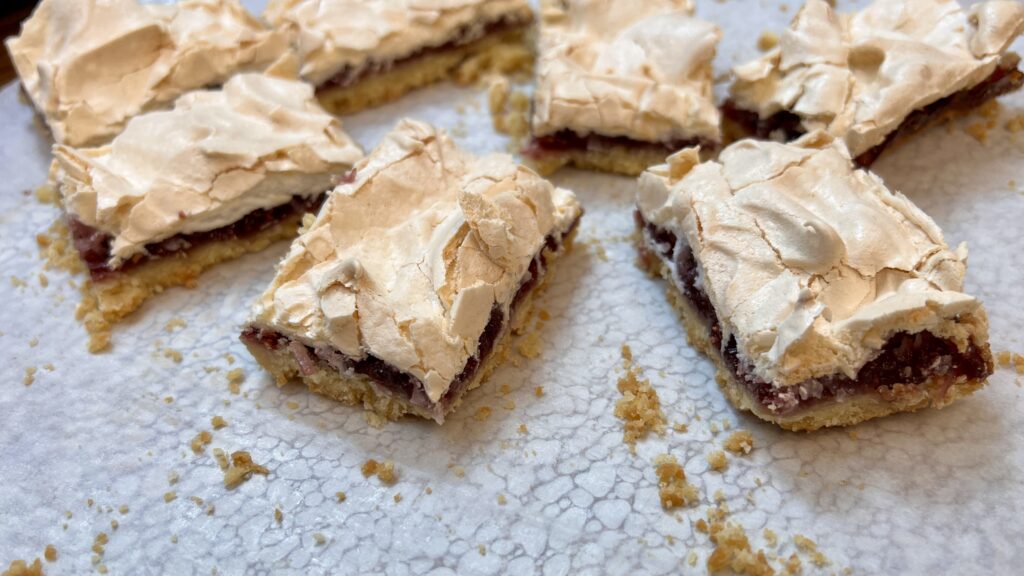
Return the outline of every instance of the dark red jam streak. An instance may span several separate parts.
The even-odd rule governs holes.
[[[204,244],[250,237],[296,215],[317,211],[325,199],[327,194],[321,194],[314,197],[293,197],[291,201],[273,208],[255,210],[232,224],[210,231],[178,235],[145,246],[145,253],[137,255],[114,270],[108,265],[113,239],[111,235],[84,224],[68,213],[67,220],[73,244],[87,267],[93,280],[101,281],[152,259],[177,255]]]
[[[753,375],[751,366],[740,359],[734,336],[724,343],[717,314],[706,293],[697,286],[697,265],[690,247],[677,239],[671,231],[660,229],[648,222],[637,211],[635,218],[646,239],[641,249],[643,257],[655,256],[663,260],[675,261],[680,291],[698,313],[709,329],[710,342],[721,354],[736,381],[741,382],[763,408],[777,415],[787,415],[818,402],[836,400],[873,391],[884,397],[893,390],[895,384],[914,385],[921,384],[932,377],[944,377],[948,385],[962,377],[972,380],[985,378],[992,373],[993,367],[980,349],[972,345],[964,352],[959,351],[955,343],[927,332],[913,333],[899,332],[890,337],[877,356],[862,367],[854,380],[840,373],[811,380],[781,390]]]
[[[350,370],[367,377],[396,396],[403,398],[440,416],[444,414],[466,386],[473,380],[480,367],[492,352],[497,339],[509,320],[497,306],[491,312],[489,320],[479,340],[476,354],[467,361],[466,365],[437,404],[432,403],[427,396],[423,384],[419,379],[392,366],[371,354],[361,359],[353,359],[329,346],[304,346],[275,331],[251,327],[244,328],[241,339],[276,351],[289,347],[306,374],[312,373],[318,365],[335,369],[341,373]],[[543,249],[531,262],[510,305],[510,318],[523,300],[538,284],[549,266],[548,256]],[[545,248],[553,253],[560,249],[562,240],[549,235],[546,239]],[[568,237],[579,223],[578,219],[562,238]]]
[[[437,46],[422,48],[406,56],[394,60],[370,61],[357,67],[349,66],[344,67],[332,77],[321,84],[317,89],[347,88],[368,77],[386,72],[424,56],[452,50],[463,47],[493,34],[499,34],[525,28],[531,24],[531,19],[524,19],[518,16],[505,16],[487,23],[474,23],[463,25],[453,33],[452,40]]]
[[[699,145],[706,150],[717,149],[718,143],[698,138],[663,142],[650,142],[640,141],[621,136],[606,136],[598,134],[580,135],[570,130],[563,130],[553,134],[532,138],[524,147],[522,151],[523,155],[535,159],[542,159],[545,155],[571,151],[598,151],[618,147],[623,147],[635,150],[649,150],[657,152],[664,152],[666,156],[679,150]]]
[[[1015,55],[1010,55],[983,81],[973,87],[948,96],[913,112],[881,143],[858,156],[855,162],[862,167],[871,166],[890,144],[897,139],[921,130],[947,113],[974,109],[990,100],[1015,91],[1024,86],[1024,73],[1016,68],[1019,60]],[[740,126],[747,134],[760,139],[771,139],[791,141],[805,134],[800,117],[788,111],[782,111],[762,119],[757,113],[740,108],[730,98],[722,106],[723,115]]]

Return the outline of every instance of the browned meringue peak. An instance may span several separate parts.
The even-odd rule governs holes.
[[[646,220],[675,233],[692,247],[704,289],[718,314],[725,342],[733,334],[741,356],[750,361],[758,378],[784,386],[840,372],[855,379],[857,370],[872,358],[893,333],[927,331],[952,340],[964,351],[975,334],[984,343],[987,325],[982,304],[962,292],[967,253],[963,245],[951,252],[936,224],[902,194],[889,191],[875,174],[855,169],[845,145],[818,131],[789,144],[743,140],[725,149],[717,162],[699,163],[696,149],[684,150],[640,177],[637,204]]]
[[[6,44],[24,88],[50,128],[56,142],[75,146],[96,145],[107,141],[121,131],[129,118],[146,111],[168,105],[186,91],[219,84],[239,70],[263,69],[288,49],[284,35],[268,30],[235,0],[186,0],[174,5],[141,5],[135,0],[43,0],[25,23],[19,36],[8,39]]]
[[[428,397],[435,402],[441,398],[473,354],[495,305],[507,312],[532,259],[544,247],[546,236],[566,233],[582,213],[573,193],[553,185],[503,154],[477,158],[459,149],[446,133],[421,122],[403,120],[356,168],[355,181],[334,189],[315,222],[296,241],[279,267],[275,280],[254,306],[253,325],[274,330],[310,346],[327,344],[358,360],[369,354],[423,381]]]
[[[526,22],[533,16],[527,0],[271,0],[263,16],[277,29],[288,32],[303,59],[302,77],[316,84],[322,84],[347,67],[359,69],[373,62],[388,62],[410,56],[423,49],[444,45],[459,34],[482,35],[486,25],[507,17]]]
[[[221,90],[192,92],[178,99],[173,110],[151,112],[135,117],[108,146],[80,149],[56,144],[53,177],[59,187],[67,210],[82,222],[114,236],[110,266],[114,267],[145,250],[145,245],[178,235],[217,229],[233,223],[253,211],[283,205],[295,196],[313,196],[324,192],[363,155],[361,151],[342,130],[340,121],[319,107],[312,87],[300,81],[250,73],[234,76]]]
[[[735,68],[736,80],[730,92],[739,106],[765,117],[784,110],[799,116],[806,131],[821,129],[843,139],[855,157],[879,144],[914,111],[957,92],[977,85],[992,73],[1014,39],[1024,31],[1024,5],[1015,0],[995,0],[976,4],[966,11],[954,0],[875,0],[868,8],[853,14],[836,14],[824,0],[808,0],[781,38],[779,46],[757,60]]]
[[[714,142],[720,141],[720,115],[713,99],[712,66],[721,32],[715,25],[695,18],[692,0],[649,0],[642,2],[623,2],[616,0],[568,0],[561,3],[549,3],[542,14],[542,33],[532,127],[535,135],[544,136],[567,129],[581,135],[623,136],[647,142],[666,142],[699,138]]]

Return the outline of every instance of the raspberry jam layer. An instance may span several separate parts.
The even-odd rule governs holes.
[[[1001,61],[999,66],[983,81],[971,88],[960,91],[930,104],[913,112],[881,143],[861,154],[856,159],[858,166],[867,167],[874,163],[889,145],[897,139],[918,131],[941,119],[947,114],[972,110],[993,99],[1018,90],[1024,85],[1024,73],[1017,69],[1020,58],[1015,54],[1009,54]],[[740,108],[731,98],[722,105],[722,112],[725,117],[738,125],[749,135],[757,138],[791,141],[805,134],[800,117],[788,111],[781,111],[765,118],[760,117],[757,113]]]
[[[672,233],[645,221],[638,211],[635,217],[643,238],[640,248],[641,258],[648,262],[653,258],[674,263],[676,272],[675,284],[681,294],[696,311],[707,328],[711,345],[718,351],[736,382],[741,383],[764,411],[779,416],[791,416],[816,404],[867,394],[876,394],[886,401],[894,396],[894,386],[916,386],[938,379],[947,387],[962,378],[980,381],[993,372],[991,361],[982,349],[972,344],[961,352],[953,341],[936,336],[929,332],[910,333],[902,332],[892,334],[875,358],[862,366],[855,379],[839,373],[806,381],[793,386],[778,387],[757,377],[749,363],[740,357],[734,336],[723,339],[720,322],[714,307],[698,281],[698,267],[691,248]]]
[[[443,397],[436,404],[430,400],[420,379],[397,368],[370,353],[360,359],[350,357],[328,345],[308,346],[277,331],[250,326],[244,329],[241,335],[242,342],[259,345],[274,351],[288,350],[294,356],[304,376],[312,374],[319,368],[345,373],[351,371],[367,377],[389,393],[429,412],[440,422],[492,353],[498,338],[503,332],[528,294],[537,287],[547,271],[551,258],[563,248],[564,243],[578,224],[578,220],[560,239],[553,236],[547,236],[543,249],[531,262],[510,305],[507,318],[500,307],[492,308],[489,320],[478,341],[476,354],[468,359],[462,371],[453,381]]]
[[[317,86],[318,91],[339,88],[348,88],[368,77],[387,72],[393,69],[409,63],[425,56],[447,52],[462,48],[494,34],[504,34],[527,29],[533,20],[516,15],[507,15],[491,22],[466,24],[459,28],[448,42],[437,46],[422,48],[404,57],[388,60],[371,60],[357,66],[347,65],[329,79]]]
[[[113,236],[83,223],[68,213],[67,218],[70,234],[74,245],[94,281],[102,281],[150,260],[177,255],[204,244],[250,237],[294,216],[317,211],[325,199],[327,194],[320,194],[312,197],[295,197],[288,203],[272,208],[255,210],[232,224],[209,231],[178,235],[145,246],[145,252],[137,255],[115,268],[109,266]]]
[[[636,140],[623,136],[613,137],[596,134],[580,135],[570,130],[563,130],[553,134],[532,138],[522,150],[523,155],[536,160],[542,159],[546,156],[575,151],[598,151],[622,147],[633,150],[647,150],[657,153],[663,153],[667,156],[679,150],[699,145],[704,149],[717,149],[717,143],[698,138],[663,142],[649,142]]]

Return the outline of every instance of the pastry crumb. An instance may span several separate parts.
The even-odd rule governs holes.
[[[183,360],[183,355],[179,351],[169,348],[163,349],[163,356],[171,360],[177,364],[181,363]]]
[[[225,419],[218,415],[211,418],[211,425],[214,430],[218,430],[222,429],[228,425]]]
[[[767,576],[776,573],[763,550],[754,551],[744,530],[740,525],[725,521],[725,513],[723,508],[709,510],[708,515],[710,523],[703,524],[714,546],[714,550],[706,562],[709,573],[713,574],[731,570],[733,573],[752,576]]]
[[[542,353],[543,343],[538,332],[530,332],[523,337],[518,344],[517,349],[522,356],[529,359],[534,359],[540,357]]]
[[[245,374],[241,368],[235,368],[227,373],[227,377],[230,391],[232,394],[237,395],[240,393],[240,387],[245,379]]]
[[[49,283],[49,279],[48,278],[45,274],[41,273],[38,274],[38,279],[40,286],[40,287],[44,288],[48,287]]]
[[[119,506],[118,511],[120,514],[124,515],[128,514],[130,510],[128,506],[123,504]]]
[[[497,503],[502,506],[503,506],[507,504],[507,499],[505,495],[500,493],[497,497]]]
[[[828,566],[831,562],[818,550],[816,542],[804,536],[797,534],[792,538],[798,550],[808,555],[816,566],[821,567]]]
[[[474,420],[481,422],[488,420],[491,416],[492,410],[489,406],[483,406],[476,411],[473,416]]]
[[[363,411],[364,419],[368,425],[375,429],[381,429],[387,424],[388,420],[379,414],[373,412],[367,411]]]
[[[486,556],[487,552],[486,548],[483,544],[479,544],[481,545],[478,545],[478,552],[480,556]]]
[[[37,558],[30,564],[23,560],[16,560],[12,562],[9,567],[0,574],[0,576],[45,576],[40,559]]]
[[[58,552],[56,548],[53,544],[47,544],[44,550],[44,557],[47,562],[53,562],[57,561],[58,557]]]
[[[510,411],[514,410],[516,407],[516,405],[514,401],[510,399],[505,399],[502,404],[502,406],[505,410]]]
[[[180,478],[178,473],[172,470],[168,475],[168,484],[173,486],[173,485],[177,484]]]
[[[283,520],[283,513],[279,508],[275,508],[273,513],[275,522],[278,524],[282,524]]]
[[[1005,129],[1012,133],[1018,133],[1024,130],[1024,114],[1009,118],[1005,124]]]
[[[381,482],[388,485],[393,485],[397,479],[395,472],[394,463],[390,461],[386,461],[382,463],[378,462],[374,459],[369,459],[361,466],[361,471],[364,477],[368,478],[371,476],[376,475]]]
[[[403,498],[401,494],[402,493],[398,493],[394,494],[393,499],[396,504],[401,502]]]
[[[433,491],[431,487],[429,486],[427,486],[424,490],[425,493],[429,495],[433,493]]]
[[[342,503],[346,501],[347,500],[347,496],[345,492],[343,491],[339,491],[335,494],[338,503]]]
[[[166,323],[164,328],[166,332],[172,332],[178,328],[183,328],[187,326],[187,322],[179,317],[175,317],[170,320]]]
[[[223,481],[226,488],[232,489],[251,478],[253,474],[259,474],[265,476],[269,475],[269,470],[264,466],[254,463],[250,454],[245,451],[236,451],[231,454],[231,465],[224,472],[224,476]]]
[[[964,130],[966,133],[982,144],[987,144],[988,140],[988,128],[984,122],[975,122],[966,126]]]
[[[699,559],[697,553],[694,551],[690,551],[687,556],[687,564],[692,567],[695,567]]]
[[[778,537],[776,533],[772,530],[766,527],[763,531],[763,536],[766,543],[772,548],[776,548],[778,541]]]
[[[716,472],[722,472],[727,468],[728,462],[725,452],[718,450],[708,454],[707,459],[710,469]]]
[[[656,474],[659,482],[659,495],[662,508],[668,510],[690,505],[696,502],[698,498],[697,489],[686,480],[685,472],[675,457],[668,454],[664,454],[656,457],[654,461]]]
[[[38,371],[36,367],[27,367],[24,372],[24,376],[22,382],[26,387],[31,386],[34,382],[37,371]]]
[[[191,441],[190,444],[192,451],[196,454],[202,454],[207,446],[212,442],[212,434],[208,431],[200,431]]]
[[[465,470],[463,467],[459,466],[451,466],[452,470],[455,476],[461,478],[465,477]]]
[[[165,503],[169,503],[173,501],[177,498],[177,493],[173,491],[169,491],[164,494],[163,498]]]
[[[753,450],[754,442],[752,434],[748,431],[740,430],[730,435],[726,440],[723,445],[726,450],[734,454],[748,454]]]
[[[757,41],[757,48],[761,51],[765,52],[771,50],[777,46],[779,42],[779,38],[778,35],[770,31],[764,31],[759,37]]]
[[[517,430],[519,434],[526,434],[528,433],[528,429],[525,423],[520,423],[518,428]]]
[[[55,187],[49,185],[45,185],[36,188],[34,194],[37,201],[46,204],[52,204],[56,205],[58,203],[59,195]]]
[[[545,390],[543,386],[536,386],[534,390],[534,396],[539,398],[545,395]]]
[[[321,546],[325,545],[327,540],[325,536],[321,533],[317,532],[312,535],[316,546]]]
[[[632,364],[632,353],[627,345],[623,345],[622,350],[623,362],[626,372],[618,381],[617,387],[623,397],[617,401],[614,410],[614,415],[624,421],[624,442],[630,446],[631,451],[635,453],[637,441],[646,438],[650,431],[660,434],[664,434],[666,423],[658,395],[648,380],[638,378],[639,372]]]
[[[218,465],[221,470],[225,471],[229,468],[230,464],[226,453],[222,449],[218,448],[214,448],[213,453],[214,458]]]
[[[673,430],[678,433],[684,433],[688,431],[688,425],[684,423],[675,423],[672,427]]]

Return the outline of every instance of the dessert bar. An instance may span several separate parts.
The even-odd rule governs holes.
[[[700,163],[695,149],[684,150],[640,177],[637,216],[641,262],[651,273],[667,280],[670,299],[681,315],[691,343],[716,363],[719,384],[733,405],[787,429],[804,430],[847,425],[890,414],[944,406],[982,387],[993,369],[985,310],[978,300],[962,292],[966,261],[966,247],[950,250],[936,224],[901,194],[890,192],[876,175],[856,168],[844,144],[819,130],[789,144],[744,140],[725,148],[717,162]]]
[[[531,120],[531,138],[523,152],[545,173],[565,165],[636,176],[649,166],[662,163],[671,152],[701,144],[706,151],[716,147],[720,139],[720,113],[713,100],[712,66],[721,32],[716,26],[695,18],[692,0],[652,0],[641,2],[624,2],[616,0],[551,0],[543,3],[538,75]]]
[[[787,141],[819,128],[843,140],[859,165],[870,166],[885,149],[934,123],[970,111],[999,96],[1018,90],[1024,83],[1024,73],[1018,69],[1019,57],[1008,49],[1024,28],[1024,4],[1013,0],[990,0],[963,10],[956,0],[876,0],[860,13],[838,14],[823,0],[808,0],[783,35],[777,47],[757,60],[734,68],[736,79],[723,109],[726,120],[749,136]]]
[[[293,237],[304,213],[317,209],[325,193],[344,177],[363,153],[341,130],[340,121],[320,108],[309,85],[293,80],[252,73],[235,76],[221,90],[192,92],[178,99],[173,110],[152,112],[135,117],[111,144],[91,149],[56,145],[51,179],[60,193],[74,249],[90,274],[80,312],[91,332],[102,335],[91,347],[103,349],[108,325],[139,307],[146,298],[173,285],[193,286],[199,273],[214,264],[265,248],[273,241]]]
[[[288,33],[303,59],[301,76],[318,87],[318,95],[324,107],[337,114],[351,113],[395,99],[416,88],[451,77],[461,78],[460,70],[472,63],[476,69],[511,71],[533,60],[525,41],[534,18],[526,0],[329,0],[271,0],[264,17],[278,30]]]
[[[568,248],[582,212],[572,192],[557,188],[503,154],[478,158],[461,151],[445,133],[420,122],[404,119],[355,169],[354,180],[333,189],[315,221],[294,242],[270,287],[258,300],[241,338],[258,361],[282,384],[296,378],[317,392],[392,420],[409,413],[442,423],[467,391],[476,387],[501,360],[510,333],[526,322],[534,292],[544,282],[553,264]]]
[[[268,30],[235,0],[186,0],[173,5],[144,5],[135,0],[43,0],[24,24],[19,36],[8,39],[6,44],[25,91],[57,142],[73,146],[93,146],[106,143],[120,132],[130,118],[146,111],[171,106],[176,98],[188,91],[221,84],[238,71],[263,71],[288,49],[285,35]]]

